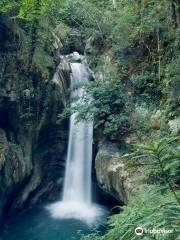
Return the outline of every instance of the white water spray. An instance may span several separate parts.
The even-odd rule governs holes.
[[[52,204],[47,208],[50,210],[52,217],[57,218],[63,218],[67,219],[72,218],[78,219],[84,221],[89,224],[97,224],[102,216],[104,212],[102,208],[96,204],[92,203],[91,169],[92,167],[92,150],[93,128],[93,121],[81,121],[77,123],[76,118],[76,113],[71,115],[70,121],[70,125],[69,138],[67,159],[64,184],[63,195],[62,201]],[[71,63],[72,74],[71,75],[71,87],[78,85],[88,81],[89,77],[89,73],[87,68],[85,64],[81,63]],[[86,91],[82,86],[72,92],[72,97],[79,99],[76,101],[80,101],[86,95]]]

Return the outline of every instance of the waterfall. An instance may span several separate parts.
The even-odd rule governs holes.
[[[92,202],[91,176],[92,160],[92,150],[93,128],[93,122],[86,120],[78,122],[76,120],[76,113],[73,113],[70,118],[70,127],[69,134],[68,151],[66,164],[65,175],[62,200],[47,207],[53,218],[70,219],[76,219],[81,220],[89,224],[96,224],[100,222],[104,213],[104,209],[100,206]],[[85,63],[81,62],[72,62],[71,65],[71,87],[75,89],[71,92],[72,105],[77,103],[75,101],[79,101],[83,100],[83,97],[89,98],[83,85],[85,83],[87,83],[90,76],[88,69]],[[80,84],[79,88],[75,87]]]
[[[81,121],[77,123],[76,118],[76,113],[71,115],[70,122],[69,142],[68,147],[67,163],[66,167],[64,188],[63,195],[63,201],[73,201],[75,202],[91,204],[91,178],[92,156],[92,147],[93,129],[93,125],[91,121]],[[72,87],[83,83],[88,81],[89,75],[85,65],[82,63],[71,63],[72,74],[71,77],[71,85]],[[72,93],[72,97],[76,97],[80,101],[86,93],[82,86]]]

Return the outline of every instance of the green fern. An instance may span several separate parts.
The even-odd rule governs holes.
[[[139,193],[136,197],[131,198],[127,206],[124,206],[123,211],[119,214],[115,215],[111,217],[108,223],[109,229],[106,234],[102,237],[97,235],[88,235],[87,239],[84,235],[83,240],[94,240],[92,239],[101,240],[139,240],[139,238],[145,240],[149,240],[153,239],[158,240],[177,240],[180,232],[178,231],[180,222],[179,218],[180,214],[180,208],[174,199],[173,194],[169,191],[164,191],[164,187],[152,186],[145,186]],[[156,234],[146,233],[145,229],[149,230],[156,229],[161,229],[172,230],[172,233],[162,234]],[[144,230],[144,234],[140,237],[135,234],[136,227],[142,227]],[[180,192],[175,193],[180,195]]]
[[[139,164],[144,166],[149,177],[150,178],[152,179],[151,183],[162,184],[160,183],[167,185],[174,195],[178,204],[180,204],[180,200],[176,195],[175,191],[176,187],[176,184],[179,180],[179,173],[180,169],[179,167],[180,157],[179,138],[164,137],[158,141],[152,141],[145,144],[135,145],[135,150],[134,157],[131,158],[136,162],[137,166]],[[149,166],[150,164],[150,168],[149,170]]]

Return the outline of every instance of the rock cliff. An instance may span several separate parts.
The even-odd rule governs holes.
[[[0,218],[6,213],[21,209],[24,205],[36,203],[45,199],[52,200],[57,197],[62,186],[62,180],[64,173],[64,161],[66,152],[68,133],[68,125],[67,121],[58,124],[57,118],[58,114],[62,112],[65,104],[66,92],[69,81],[70,70],[66,62],[61,61],[56,74],[58,81],[54,81],[52,74],[55,64],[49,63],[45,68],[40,68],[37,62],[36,55],[33,64],[29,66],[26,54],[28,50],[24,49],[24,42],[23,36],[15,25],[2,18],[0,25],[0,39],[1,43],[0,52],[0,144]]]

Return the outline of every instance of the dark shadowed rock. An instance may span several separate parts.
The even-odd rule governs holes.
[[[64,175],[64,161],[66,153],[68,133],[68,121],[57,123],[59,113],[63,111],[66,100],[70,74],[70,69],[67,63],[61,62],[56,73],[58,82],[54,82],[50,67],[47,69],[39,68],[34,61],[31,70],[28,66],[27,56],[21,56],[23,50],[20,42],[23,41],[20,37],[16,37],[15,29],[15,25],[9,25],[5,19],[1,19],[0,26],[0,39],[3,43],[0,49],[0,64],[1,68],[0,75],[0,218],[5,214],[18,210],[27,205],[49,200],[59,197],[59,193],[62,188],[62,179]],[[48,74],[43,73],[49,70]],[[49,78],[47,82],[47,75]]]

